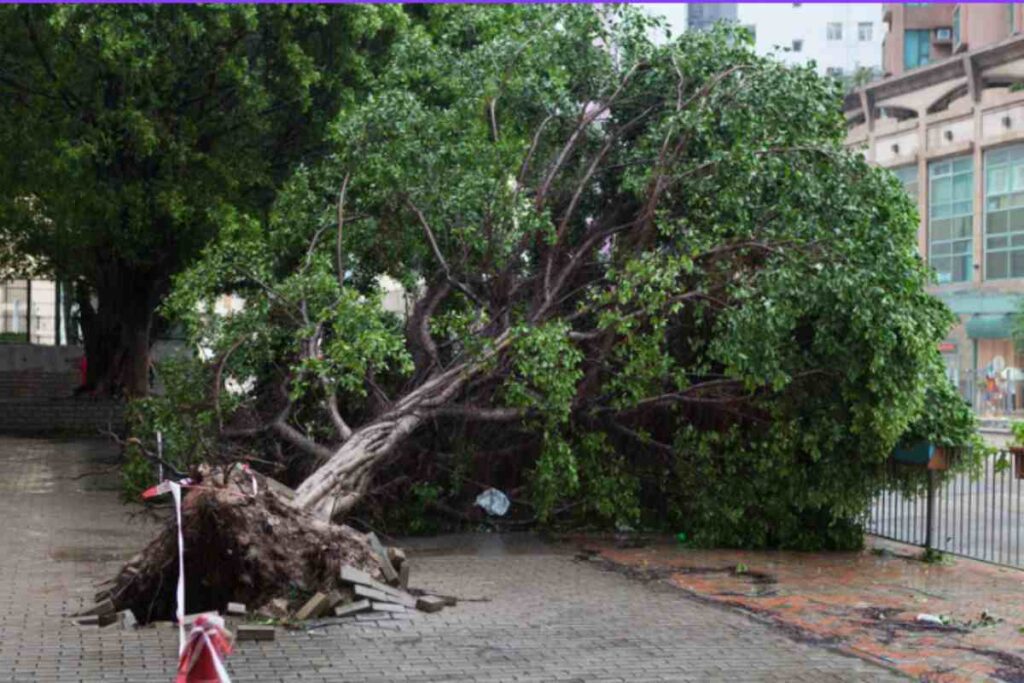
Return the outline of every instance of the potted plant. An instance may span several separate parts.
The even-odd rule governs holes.
[[[1024,479],[1024,422],[1013,422],[1011,426],[1012,440],[1007,449],[1013,454],[1014,462],[1014,470],[1016,478],[1020,479]]]

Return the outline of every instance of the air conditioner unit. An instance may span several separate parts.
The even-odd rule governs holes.
[[[952,28],[939,28],[935,30],[935,42],[950,42],[952,39]]]

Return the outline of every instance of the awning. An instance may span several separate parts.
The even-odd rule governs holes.
[[[1009,339],[1013,337],[1016,316],[1005,314],[1003,315],[977,315],[967,319],[965,323],[965,330],[968,337],[974,339]]]

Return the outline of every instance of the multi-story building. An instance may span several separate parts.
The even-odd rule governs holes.
[[[883,20],[888,26],[883,47],[883,68],[886,75],[900,75],[910,70],[945,59],[951,56],[999,42],[1020,30],[1024,19],[1024,7],[1019,3],[995,4],[885,3],[883,7]]]
[[[881,72],[881,49],[885,26],[881,22],[882,8],[880,4],[801,3],[779,4],[735,3],[728,4],[694,3],[686,5],[650,5],[650,12],[665,15],[673,29],[704,30],[719,21],[739,23],[754,35],[756,51],[760,54],[773,54],[786,63],[795,64],[815,61],[819,74],[867,81]],[[685,9],[685,21],[681,15]]]
[[[719,21],[737,22],[737,3],[692,3],[684,6],[686,10],[686,30],[705,30],[710,28]]]
[[[981,413],[1001,414],[1024,409],[1024,357],[1014,345],[1014,329],[1024,296],[1024,36],[1011,35],[1020,27],[1020,7],[969,5],[932,6],[886,5],[885,16],[891,27],[885,42],[885,69],[895,75],[852,91],[844,100],[849,146],[863,151],[869,161],[893,170],[916,201],[921,219],[917,242],[921,254],[935,270],[937,282],[931,289],[960,318],[941,347],[948,373]],[[952,28],[948,44],[940,28]]]
[[[801,64],[814,60],[819,74],[848,79],[858,78],[864,83],[881,74],[881,50],[884,34],[884,26],[881,21],[881,4],[800,3],[780,4],[739,4],[738,18],[740,24],[749,27],[754,33],[756,51],[760,54],[773,53],[787,64]]]

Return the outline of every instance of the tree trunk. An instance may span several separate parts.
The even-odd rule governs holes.
[[[473,360],[452,367],[437,375],[395,402],[389,411],[376,420],[354,431],[338,450],[297,488],[295,505],[328,520],[344,517],[365,495],[374,471],[426,420],[432,411],[444,407],[455,398],[470,379],[478,373],[507,346],[511,337],[506,333],[495,339],[489,350]]]
[[[150,353],[154,312],[159,301],[161,279],[146,272],[135,271],[118,265],[112,265],[104,269],[103,277],[96,287],[97,306],[93,307],[88,289],[80,286],[75,289],[79,305],[87,364],[85,389],[107,395],[146,396],[149,388]]]
[[[375,469],[424,421],[414,408],[402,414],[390,413],[379,420],[357,430],[331,457],[327,462],[303,482],[296,491],[295,504],[302,509],[307,510],[326,520],[343,517],[358,503],[366,492]]]

